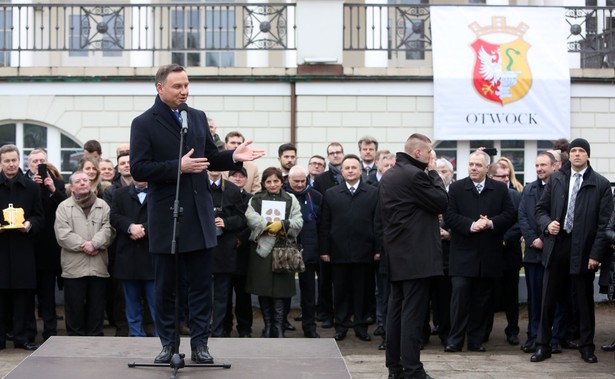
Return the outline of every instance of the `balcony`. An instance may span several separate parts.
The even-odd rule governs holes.
[[[279,68],[280,72],[297,66],[298,37],[303,33],[310,35],[322,25],[322,20],[315,19],[302,23],[303,29],[297,27],[298,8],[296,3],[248,3],[94,4],[0,4],[0,67],[19,69],[60,67],[68,71],[72,68],[149,68],[171,62],[191,67],[242,68]],[[339,23],[340,33],[343,37],[343,49],[339,55],[345,68],[362,68],[369,67],[430,69],[432,44],[430,28],[430,7],[425,5],[352,4],[346,2]],[[571,68],[594,69],[615,67],[615,36],[614,7],[562,7],[562,16],[570,26],[567,41]],[[329,42],[322,39],[321,43],[324,47]]]

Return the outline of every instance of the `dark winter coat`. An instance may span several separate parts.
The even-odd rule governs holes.
[[[220,188],[211,190],[214,204],[219,210],[216,215],[223,219],[225,226],[221,235],[217,237],[218,241],[218,245],[212,249],[213,269],[213,273],[235,273],[237,265],[237,233],[246,227],[245,213],[240,192],[240,188],[231,182],[222,179]]]

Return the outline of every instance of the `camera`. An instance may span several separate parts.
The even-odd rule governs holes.
[[[218,207],[214,207],[214,218],[221,217],[222,217],[222,208]],[[224,232],[223,228],[217,227],[216,228],[216,236],[221,236]]]
[[[42,163],[38,165],[38,174],[43,181],[47,176],[48,174],[47,169],[47,165],[46,163]]]
[[[485,148],[483,151],[490,156],[494,156],[498,154],[498,150],[495,148]]]

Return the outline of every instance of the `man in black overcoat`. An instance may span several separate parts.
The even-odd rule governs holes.
[[[451,240],[449,260],[449,273],[452,285],[451,308],[451,328],[445,349],[446,352],[461,352],[467,333],[469,351],[486,352],[482,344],[484,338],[487,334],[488,322],[493,313],[490,301],[496,278],[502,276],[503,246],[503,235],[515,223],[517,212],[510,199],[507,186],[486,176],[491,158],[480,149],[470,155],[468,168],[469,176],[451,184],[449,188],[449,204],[444,216],[445,223],[451,230]]]
[[[443,275],[442,255],[439,219],[438,215],[445,212],[448,202],[448,197],[441,178],[435,168],[435,155],[432,159],[431,140],[425,136],[417,133],[410,136],[404,145],[404,152],[397,152],[395,165],[381,178],[379,186],[379,207],[383,223],[383,247],[385,251],[391,288],[386,325],[386,365],[391,379],[406,378],[428,378],[420,359],[420,351],[422,343],[422,332],[428,313],[430,290],[434,277]]]
[[[178,168],[181,172],[179,191],[179,206],[183,209],[177,240],[177,250],[181,264],[185,265],[186,277],[189,287],[188,302],[191,337],[192,360],[198,363],[210,363],[214,361],[207,348],[211,311],[211,249],[217,245],[212,198],[206,172],[208,168],[218,171],[225,171],[241,167],[241,161],[257,159],[265,154],[263,150],[252,150],[249,146],[253,141],[247,141],[232,151],[219,151],[210,133],[205,112],[189,107],[186,113],[187,120],[182,120],[177,108],[188,100],[188,75],[182,66],[172,64],[160,67],[156,75],[155,85],[158,94],[152,107],[133,120],[131,128],[131,172],[134,180],[148,182],[149,189],[148,210],[150,233],[150,251],[153,255],[156,275],[156,324],[163,348],[154,361],[158,363],[169,363],[176,349],[175,320],[174,290],[175,284],[175,257],[171,253],[174,225],[172,209],[174,202]],[[188,125],[179,159],[181,124]]]
[[[38,346],[28,341],[28,324],[34,312],[34,298],[36,287],[35,238],[36,233],[40,232],[44,226],[44,216],[39,185],[35,183],[24,175],[20,168],[20,154],[17,146],[8,144],[0,147],[0,212],[1,222],[3,229],[0,229],[0,350],[6,347],[5,335],[10,331],[6,330],[7,322],[6,317],[12,317],[13,325],[12,333],[15,348],[21,348],[27,350],[35,350]],[[14,223],[17,228],[12,229],[8,228],[10,221],[4,214],[3,210],[9,208],[9,203],[15,208],[22,208],[24,221],[22,225]],[[12,309],[12,314],[5,310]]]

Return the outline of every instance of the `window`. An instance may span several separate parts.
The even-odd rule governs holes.
[[[0,9],[0,66],[10,66],[10,51],[1,51],[4,50],[8,50],[12,49],[12,40],[13,18],[12,11],[3,9]]]
[[[235,11],[229,8],[221,7],[221,9],[207,12],[206,17],[206,46],[215,49],[231,49],[235,48]],[[221,51],[219,52],[206,52],[206,66],[225,67],[230,67],[234,66],[234,52]]]
[[[84,49],[87,46],[89,23],[86,15],[71,15],[69,18],[69,31],[68,35],[69,41],[69,56],[77,57],[82,56],[88,56],[88,51]]]
[[[420,18],[415,17],[411,11],[402,7],[396,7],[394,14],[395,20],[389,20],[390,29],[389,42],[389,46],[401,49],[402,45],[405,49],[405,58],[408,60],[425,60],[425,44],[424,40],[425,26],[425,20]],[[415,5],[428,4],[428,0],[388,0],[389,4],[410,5]]]
[[[111,15],[104,15],[103,18],[104,24],[108,27],[107,32],[103,34],[102,39],[103,56],[108,57],[115,57],[122,56],[122,51],[124,44],[124,16],[115,13]]]
[[[22,157],[22,169],[27,171],[27,158],[29,154],[34,148],[43,147],[47,149],[49,162],[55,165],[59,169],[66,180],[71,173],[77,168],[79,160],[83,154],[82,144],[63,133],[58,129],[41,125],[29,123],[19,122],[15,123],[0,124],[0,146],[6,144],[14,144],[18,146]]]
[[[184,66],[200,66],[200,52],[176,51],[184,49],[195,49],[200,47],[200,23],[199,14],[196,9],[189,9],[185,10],[173,10],[171,14],[172,42],[172,48],[174,51],[172,54],[172,62]]]
[[[441,141],[441,142],[434,144],[433,150],[434,149],[438,158],[444,158],[448,160],[453,166],[455,173],[457,170],[457,141]]]

